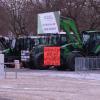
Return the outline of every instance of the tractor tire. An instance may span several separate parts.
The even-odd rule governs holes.
[[[29,63],[29,68],[32,69],[36,69],[34,65],[34,63],[35,62],[31,61]]]
[[[42,69],[43,67],[43,54],[37,54],[34,60],[35,68],[38,69]]]
[[[66,65],[66,61],[63,56],[61,56],[60,61],[60,66],[57,66],[56,69],[60,71],[63,71],[67,69]]]
[[[83,56],[79,53],[75,53],[77,52],[73,53],[69,53],[68,58],[67,56],[68,67],[70,71],[75,71],[75,58],[77,57],[81,57]]]
[[[38,69],[42,70],[47,69],[49,68],[46,66],[44,66],[44,54],[42,53],[37,55],[36,56],[34,62],[35,68]]]

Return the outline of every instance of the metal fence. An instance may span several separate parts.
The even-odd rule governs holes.
[[[12,72],[16,73],[15,74],[14,78],[18,79],[17,78],[17,74],[19,69],[20,69],[20,65],[19,60],[14,60],[14,62],[12,62],[0,63],[0,78],[4,78],[5,77],[6,79],[8,74],[6,73],[10,71],[7,71],[7,65],[15,65],[15,69],[14,67]]]
[[[78,71],[92,70],[100,70],[100,56],[99,58],[97,57],[78,57],[76,58],[75,59],[75,70]]]

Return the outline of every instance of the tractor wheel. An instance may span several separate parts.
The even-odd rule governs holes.
[[[43,52],[42,54],[36,55],[35,61],[34,61],[36,69],[42,69],[40,70],[44,69],[48,69],[48,67],[44,66],[44,57]]]
[[[60,62],[60,66],[57,66],[56,69],[60,71],[66,70],[67,69],[66,64],[66,62],[63,56],[61,56]]]
[[[43,54],[39,54],[41,55],[36,55],[35,61],[34,61],[36,69],[42,69],[43,67]]]
[[[75,58],[77,57],[81,57],[83,56],[79,53],[70,53],[67,58],[68,66],[69,70],[74,71],[75,71]]]
[[[29,64],[29,68],[32,69],[36,69],[34,65],[34,61],[30,61]]]

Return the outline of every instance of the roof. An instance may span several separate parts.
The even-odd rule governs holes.
[[[100,31],[98,30],[89,30],[87,31],[82,31],[82,33],[87,33],[85,34],[89,33],[88,34],[96,33],[100,33]]]
[[[96,32],[100,32],[100,30],[87,30],[89,31],[85,31],[88,32],[92,33]]]

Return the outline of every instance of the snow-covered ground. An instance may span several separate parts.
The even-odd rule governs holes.
[[[20,71],[19,69],[16,75],[16,70],[7,70],[6,77],[6,79],[1,79],[0,82],[0,100],[99,100],[100,98],[100,76],[99,71],[97,72],[92,71],[90,72],[75,72],[63,71],[45,70],[37,70],[21,69]],[[16,77],[17,74],[17,79]]]
[[[24,75],[25,76],[24,79],[26,77],[27,79],[27,76],[31,76],[29,77],[36,76],[43,76],[58,77],[63,77],[68,78],[66,77],[81,79],[88,79],[92,80],[90,79],[96,80],[100,80],[100,71],[79,71],[73,72],[75,71],[71,72],[73,71],[63,71],[49,70],[33,70],[25,69],[21,69],[17,71],[17,77],[21,77],[20,78]],[[12,73],[13,73],[16,79],[16,70],[14,70],[10,69],[12,70],[7,70],[7,73],[6,74],[10,73],[8,74],[12,76],[11,72]]]

